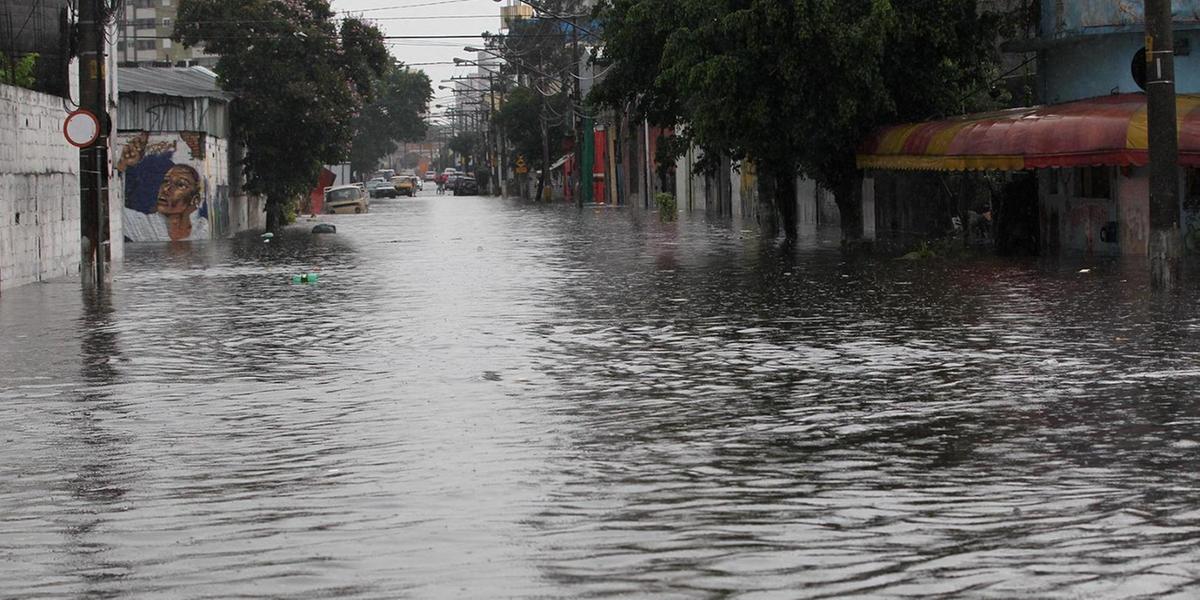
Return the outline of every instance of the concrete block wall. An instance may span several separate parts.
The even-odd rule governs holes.
[[[65,116],[62,100],[58,97],[0,84],[0,291],[17,286],[79,273],[80,264],[79,151],[64,140],[62,129]]]

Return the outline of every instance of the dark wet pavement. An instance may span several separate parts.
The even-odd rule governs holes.
[[[200,245],[135,245],[109,294],[89,294],[73,281],[27,286],[0,296],[0,598],[685,598],[910,597],[1193,598],[1200,595],[1200,324],[1199,291],[1151,295],[1140,270],[1109,263],[1052,264],[998,259],[910,262],[844,257],[830,237],[808,236],[790,253],[760,240],[748,227],[695,217],[667,225],[638,212],[431,195],[373,203],[371,215],[332,217],[340,233],[319,238],[299,230],[265,244],[254,238]],[[292,285],[290,276],[319,271],[316,285]]]

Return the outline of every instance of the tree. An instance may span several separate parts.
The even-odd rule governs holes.
[[[362,174],[373,171],[381,158],[395,151],[398,142],[408,142],[423,139],[428,126],[422,116],[427,110],[433,94],[430,78],[422,71],[412,71],[400,66],[391,66],[374,84],[375,96],[353,120],[353,137],[350,156],[352,171]]]
[[[605,0],[599,8],[606,42],[600,60],[611,67],[595,98],[611,106],[629,105],[661,126],[676,128],[710,154],[723,153],[755,163],[763,192],[780,213],[789,239],[795,236],[795,177],[802,174],[833,191],[841,213],[844,235],[855,236],[861,231],[861,211],[855,190],[859,177],[854,158],[856,146],[875,128],[898,120],[916,120],[966,109],[974,91],[988,88],[989,76],[995,72],[996,17],[978,11],[975,0],[816,0],[785,2],[774,0]]]
[[[544,190],[551,159],[551,140],[562,140],[568,135],[569,129],[565,119],[551,113],[549,107],[555,105],[562,106],[563,101],[562,94],[547,97],[532,89],[521,87],[510,92],[495,117],[497,124],[512,145],[516,156],[524,156],[534,169],[541,172],[535,197],[540,199]]]
[[[447,144],[450,150],[456,153],[463,158],[464,165],[474,164],[472,158],[478,156],[479,151],[483,144],[483,140],[481,135],[475,132],[464,132],[458,134],[451,138]]]
[[[315,184],[323,164],[343,163],[349,155],[353,118],[372,94],[372,81],[381,76],[390,60],[378,28],[351,17],[336,25],[328,0],[181,0],[173,38],[189,46],[203,44],[206,50],[219,56],[215,69],[222,87],[237,94],[231,110],[236,138],[247,147],[242,164],[246,179],[245,190],[266,196],[267,231],[276,231],[282,226],[287,208]]]

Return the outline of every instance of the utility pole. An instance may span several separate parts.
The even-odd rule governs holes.
[[[489,148],[492,180],[491,185],[494,187],[499,185],[500,195],[503,196],[503,179],[502,166],[499,159],[500,155],[499,149],[500,139],[499,127],[496,121],[496,113],[495,82],[493,78],[493,74],[489,71],[488,77],[489,93],[489,110],[488,110],[490,130],[492,137],[492,144]]]
[[[1151,231],[1149,246],[1152,286],[1157,289],[1168,290],[1176,288],[1179,283],[1182,248],[1179,222],[1180,218],[1178,155],[1177,114],[1174,75],[1171,0],[1145,0],[1148,137],[1150,170],[1150,219]]]
[[[79,78],[80,108],[90,111],[99,121],[99,135],[92,145],[80,150],[81,232],[83,272],[94,277],[97,286],[104,286],[108,258],[107,221],[107,148],[110,125],[106,103],[105,26],[108,16],[104,8],[104,0],[79,0],[80,60]]]
[[[587,121],[581,123],[576,107],[582,104],[579,62],[580,62],[579,47],[578,17],[573,10],[571,17],[572,45],[572,91],[569,107],[576,143],[576,163],[579,168],[579,172],[577,176],[578,190],[576,197],[577,206],[582,207],[586,201],[590,203],[592,192],[592,162],[591,145],[592,141],[589,137]]]

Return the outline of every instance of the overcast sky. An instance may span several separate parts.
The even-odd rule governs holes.
[[[509,1],[499,2],[492,0],[331,0],[334,10],[358,15],[374,22],[386,36],[439,36],[462,35],[477,36],[483,32],[497,33],[500,28],[500,7]],[[454,57],[473,58],[463,48],[469,45],[480,45],[482,40],[478,37],[450,39],[391,39],[385,40],[393,56],[416,69],[422,69],[431,77],[436,97],[444,97],[446,93],[436,89],[440,82],[453,76],[468,75],[474,67],[456,67],[451,64],[426,64],[431,63],[450,63]]]

